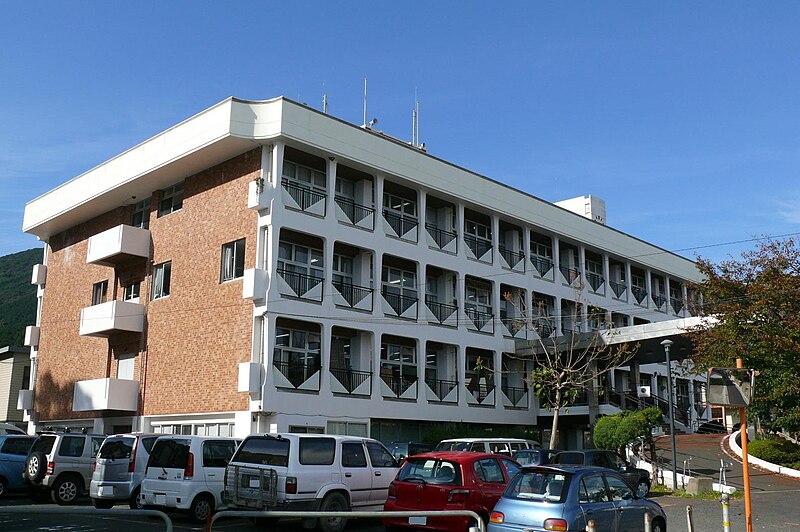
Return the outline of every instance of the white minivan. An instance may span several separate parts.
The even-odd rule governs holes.
[[[144,507],[174,508],[188,511],[190,518],[198,522],[205,522],[211,513],[223,506],[222,496],[225,468],[235,451],[239,441],[233,438],[206,436],[171,435],[159,437],[153,445],[147,465],[147,469],[141,487],[141,499]]]
[[[510,457],[514,452],[525,449],[536,449],[541,448],[540,443],[534,440],[515,438],[455,438],[441,441],[436,447],[435,451],[466,451],[497,454],[502,454]]]

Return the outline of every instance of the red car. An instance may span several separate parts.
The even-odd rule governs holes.
[[[481,516],[486,524],[493,508],[502,495],[508,482],[521,469],[518,464],[506,456],[493,454],[448,451],[425,453],[407,458],[389,488],[388,498],[384,505],[384,511],[469,510],[473,511]],[[384,519],[384,526],[389,531],[403,529],[427,529],[458,532],[466,532],[471,523],[468,517],[396,517]]]

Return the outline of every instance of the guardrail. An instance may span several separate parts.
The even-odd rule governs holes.
[[[354,512],[288,511],[254,511],[224,510],[214,514],[207,530],[211,531],[217,520],[229,517],[242,517],[246,518],[261,517],[279,518],[286,517],[318,518],[343,517],[348,519],[355,518],[411,517],[470,517],[476,520],[477,526],[470,527],[469,532],[486,532],[486,525],[476,512],[465,510],[431,511],[376,511]]]
[[[164,521],[166,532],[173,532],[173,526],[172,522],[168,515],[163,512],[157,510],[107,509],[83,508],[31,508],[30,506],[20,507],[8,507],[0,506],[0,515],[17,514],[29,516],[29,515],[38,513],[50,515],[83,515],[115,517],[123,516],[140,517],[145,516],[158,518]]]

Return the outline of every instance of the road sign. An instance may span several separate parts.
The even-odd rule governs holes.
[[[710,368],[707,375],[707,382],[708,388],[707,401],[709,405],[728,407],[747,407],[751,403],[753,396],[755,371],[751,369],[737,368]]]

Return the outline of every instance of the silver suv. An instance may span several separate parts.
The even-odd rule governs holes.
[[[124,502],[128,503],[131,509],[141,508],[141,502],[139,497],[141,484],[144,477],[151,449],[159,435],[155,434],[128,433],[110,436],[106,438],[98,453],[90,487],[90,496],[95,507],[103,509],[110,508],[116,504]]]
[[[96,455],[104,440],[105,435],[61,432],[47,432],[39,435],[27,456],[23,473],[24,480],[32,489],[34,498],[49,493],[54,502],[60,505],[72,504],[79,496],[85,493],[90,483]]]

